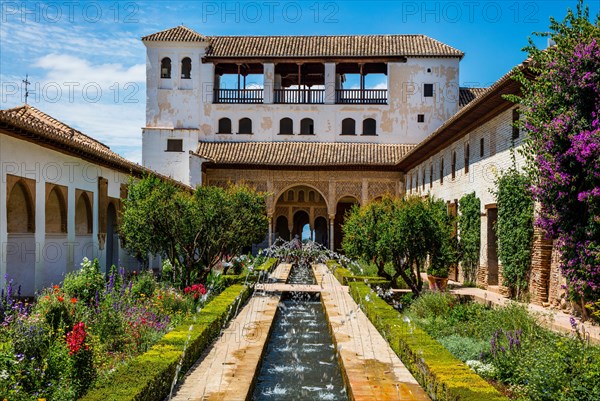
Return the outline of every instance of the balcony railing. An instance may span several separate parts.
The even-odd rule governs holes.
[[[228,103],[237,104],[241,103],[246,104],[258,104],[263,103],[263,89],[215,89],[213,103]]]
[[[274,89],[274,103],[297,104],[324,104],[324,95],[325,91],[322,89]]]
[[[387,104],[387,89],[336,89],[336,103],[341,104]]]

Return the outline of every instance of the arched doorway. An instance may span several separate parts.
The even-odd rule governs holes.
[[[274,219],[274,227],[273,231],[276,237],[280,237],[286,240],[291,239],[296,235],[303,239],[317,239],[317,221],[319,217],[319,235],[323,238],[320,242],[324,244],[328,244],[327,237],[328,233],[326,216],[328,215],[328,209],[326,201],[321,192],[312,186],[304,184],[297,185],[285,188],[280,191],[275,204],[273,217]]]
[[[326,218],[322,216],[320,216],[315,219],[314,230],[314,241],[328,247],[329,242],[328,229],[328,224]]]
[[[38,279],[37,286],[49,287],[62,281],[67,270],[68,257],[67,240],[67,205],[66,201],[67,187],[55,185],[46,184],[45,223],[45,241],[43,251],[44,267],[41,275]]]
[[[289,229],[287,217],[283,216],[278,216],[276,220],[275,229],[276,238],[281,238],[286,241],[291,239],[290,236],[290,231]]]
[[[14,183],[10,188],[10,180],[7,195],[7,215],[6,272],[9,280],[13,280],[14,294],[19,288],[21,296],[34,296],[35,286],[36,245],[34,236],[35,228],[35,208],[34,203],[35,191],[35,182],[10,176]]]
[[[116,213],[116,209],[113,204],[114,203],[109,203],[107,210],[107,223],[106,227],[107,231],[106,236],[106,272],[110,272],[110,269],[113,265],[118,267],[118,241],[116,229],[117,219]]]
[[[351,196],[344,196],[337,201],[336,210],[334,226],[334,250],[338,251],[341,249],[341,245],[343,238],[343,232],[342,227],[345,221],[346,216],[355,204],[359,204],[359,201],[355,197]]]

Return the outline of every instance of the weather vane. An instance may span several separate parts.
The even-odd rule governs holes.
[[[28,86],[30,85],[30,81],[28,81],[28,74],[26,74],[26,76],[25,80],[22,80],[25,86],[25,104],[27,104],[28,100],[29,93],[28,90]]]

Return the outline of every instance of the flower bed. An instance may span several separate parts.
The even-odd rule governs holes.
[[[504,401],[508,399],[474,372],[465,364],[456,358],[445,348],[420,328],[403,319],[402,315],[380,298],[365,284],[361,282],[350,282],[350,293],[377,329],[388,341],[392,348],[417,380],[434,400],[489,401]]]
[[[381,277],[377,276],[355,275],[348,269],[343,267],[335,260],[328,260],[326,263],[329,268],[333,273],[336,278],[341,284],[346,286],[351,282],[363,282],[370,285],[376,285],[382,287],[389,287],[390,283],[389,281]]]
[[[82,398],[81,401],[160,401],[168,396],[172,383],[177,373],[183,375],[199,357],[204,350],[218,335],[222,327],[229,319],[233,317],[239,305],[246,301],[251,292],[251,288],[243,285],[232,285],[209,303],[197,314],[187,319],[172,331],[167,334],[144,354],[121,366]],[[178,363],[180,367],[178,372]]]
[[[148,272],[127,276],[124,271],[113,271],[107,279],[99,270],[97,261],[84,260],[81,269],[66,276],[62,286],[57,285],[42,292],[33,304],[17,299],[18,289],[13,288],[9,279],[0,297],[0,395],[12,401],[36,401],[40,399],[75,400],[84,394],[91,385],[103,379],[126,361],[145,352],[170,330],[185,321],[207,302],[217,291],[210,291],[210,297],[202,284],[195,284],[182,292],[168,285],[157,282],[153,275]]]

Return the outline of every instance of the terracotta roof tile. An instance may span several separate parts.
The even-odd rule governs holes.
[[[181,25],[176,27],[168,29],[152,34],[142,37],[142,41],[167,41],[190,42],[200,42],[208,40],[206,37],[187,27]]]
[[[480,88],[461,87],[459,90],[459,108],[466,106],[470,102],[485,92],[487,88]]]
[[[142,41],[163,41],[196,42],[209,41],[206,57],[221,58],[255,57],[274,58],[297,57],[365,57],[412,56],[435,57],[461,57],[465,54],[457,49],[424,35],[354,35],[320,36],[204,36],[184,26],[180,26],[142,37]]]
[[[401,144],[347,143],[301,142],[282,142],[200,142],[196,154],[218,165],[248,165],[271,166],[304,166],[308,167],[331,166],[393,166],[415,145]]]
[[[10,109],[0,110],[0,127],[11,131],[15,136],[31,140],[41,145],[46,144],[63,150],[68,153],[89,161],[93,161],[110,166],[120,171],[140,176],[144,174],[154,174],[164,179],[171,180],[179,185],[187,188],[187,186],[152,171],[126,159],[114,152],[106,145],[90,137],[30,105],[24,105]]]

